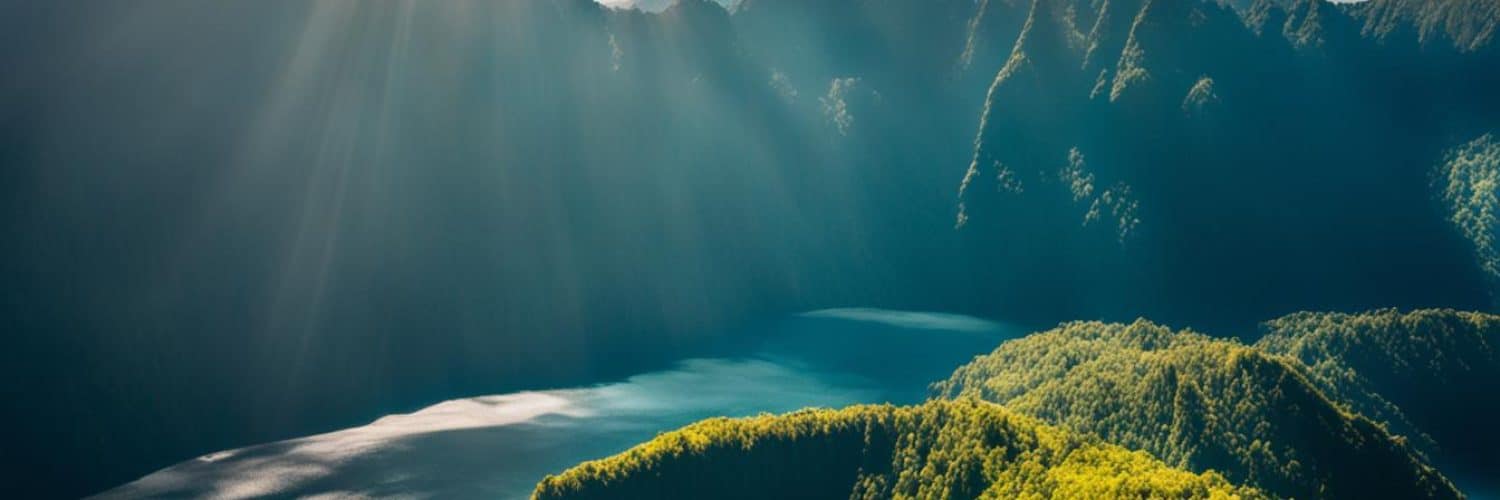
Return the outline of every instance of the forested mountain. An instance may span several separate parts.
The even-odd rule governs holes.
[[[1239,10],[1204,1],[1109,0],[1096,2],[1032,1],[1014,45],[989,57],[1007,60],[989,87],[960,195],[958,223],[981,234],[1023,234],[1028,242],[1082,237],[1057,231],[1058,219],[1034,217],[1034,213],[1067,214],[1069,225],[1097,227],[1091,238],[1127,240],[1126,249],[1150,249],[1157,265],[1173,275],[1191,270],[1242,290],[1271,286],[1287,297],[1322,293],[1266,285],[1294,275],[1307,283],[1339,273],[1340,260],[1370,258],[1414,245],[1451,246],[1454,232],[1431,212],[1430,177],[1449,152],[1496,128],[1500,79],[1493,38],[1496,4],[1484,1],[1372,2],[1347,7],[1319,1],[1245,2]],[[1108,258],[1104,263],[1082,262],[1085,276],[1141,266]],[[1414,283],[1423,279],[1386,269],[1375,281]],[[1277,265],[1247,255],[1260,252],[1278,255]],[[1288,309],[1307,308],[1300,298],[1288,301]],[[1232,263],[1213,256],[1247,256]],[[1006,9],[991,9],[986,15],[1005,15]]]
[[[1297,365],[1234,341],[1218,340],[1191,331],[1174,331],[1139,319],[1132,324],[1072,323],[1009,342],[955,371],[951,379],[934,385],[935,397],[975,397],[998,403],[1017,412],[1135,449],[1147,451],[1171,465],[1194,471],[1217,470],[1234,482],[1252,485],[1284,498],[1359,498],[1389,495],[1402,498],[1454,498],[1460,494],[1414,450],[1371,420],[1349,412],[1310,383]]]
[[[88,3],[0,1],[0,234],[8,235],[0,253],[0,330],[12,334],[0,356],[1,412],[29,431],[0,451],[0,457],[24,464],[16,483],[96,491],[203,452],[329,430],[453,397],[605,381],[718,347],[732,326],[769,317],[849,304],[965,313],[1036,326],[1077,318],[1149,318],[1230,332],[1285,311],[1491,306],[1500,280],[1494,183],[1500,178],[1500,53],[1493,0],[1372,0],[1356,5],[1300,0],[744,0],[728,8],[707,0],[677,0],[661,12],[609,9],[591,0],[380,2],[97,0]]]
[[[1389,309],[1360,314],[1299,313],[1264,323],[1265,335],[1255,346],[1271,353],[1285,354],[1308,366],[1309,380],[1335,400],[1387,426],[1394,433],[1406,436],[1445,470],[1450,470],[1494,487],[1497,480],[1491,471],[1500,470],[1500,430],[1490,423],[1500,410],[1500,318],[1490,314],[1444,310],[1426,310],[1403,313]]]
[[[933,401],[917,407],[861,406],[838,410],[806,410],[779,416],[708,420],[660,436],[615,457],[586,463],[541,481],[533,498],[746,498],[1014,498],[1262,498],[1266,495],[1252,488],[1234,486],[1216,473],[1193,474],[1168,466],[1142,452],[1134,452],[1056,428],[989,403],[965,400],[951,402]]]
[[[1495,457],[1490,419],[1496,401],[1494,336],[1499,324],[1493,315],[1445,310],[1381,310],[1358,314],[1298,313],[1264,323],[1265,336],[1253,346],[1139,320],[1128,325],[1078,321],[1003,343],[932,386],[933,400],[916,408],[858,407],[838,411],[811,410],[780,417],[709,420],[662,436],[621,455],[581,465],[539,484],[536,498],[650,497],[681,498],[721,495],[881,498],[977,498],[982,493],[1011,497],[1035,494],[1068,498],[1265,496],[1279,498],[1463,498],[1441,471],[1455,471],[1475,485],[1485,485]],[[1106,489],[1081,494],[1059,478]],[[1084,470],[1069,469],[1076,456],[1093,456]]]

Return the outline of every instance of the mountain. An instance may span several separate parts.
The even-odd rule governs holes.
[[[1215,339],[1189,331],[1176,331],[1142,320],[1129,324],[1075,322],[1009,342],[955,371],[952,378],[934,385],[935,396],[950,398],[974,397],[998,403],[1014,411],[1137,450],[1145,450],[1170,465],[1192,471],[1217,470],[1234,482],[1255,486],[1277,496],[1303,498],[1354,498],[1392,496],[1402,498],[1456,498],[1461,496],[1454,486],[1400,439],[1366,417],[1351,413],[1323,393],[1295,363],[1232,341]]]
[[[850,497],[854,498],[1019,496],[1106,497],[1143,496],[1321,498],[1460,498],[1464,496],[1432,463],[1482,484],[1492,465],[1494,432],[1486,417],[1495,411],[1495,337],[1500,320],[1489,314],[1436,309],[1403,313],[1390,309],[1358,314],[1298,313],[1264,323],[1265,336],[1253,345],[1170,329],[1142,319],[1129,323],[1075,322],[1005,342],[932,385],[933,400],[914,407],[864,406],[742,419],[711,419],[661,436],[617,456],[583,464],[541,481],[534,498]],[[1085,492],[1072,487],[1104,488]]]
[[[12,342],[0,354],[0,413],[28,431],[0,452],[23,467],[0,493],[33,498],[32,488],[72,497],[107,488],[198,454],[330,430],[465,395],[593,383],[651,370],[716,349],[742,323],[850,304],[957,312],[1039,326],[1074,318],[1150,318],[1237,332],[1284,311],[1491,306],[1500,283],[1494,221],[1500,70],[1493,0],[1373,0],[1352,6],[1309,0],[743,0],[729,9],[709,0],[676,0],[657,12],[610,9],[590,0],[456,0],[427,4],[264,0],[251,6],[188,0],[0,3],[0,233],[9,236],[0,250],[0,327]]]
[[[1500,178],[1500,144],[1490,132],[1482,136],[1449,150],[1436,172],[1435,183],[1440,191],[1441,203],[1449,221],[1472,245],[1475,258],[1492,285],[1500,284],[1500,249],[1495,245],[1500,229],[1496,224],[1495,212],[1500,209],[1500,196],[1493,187]]]
[[[1500,23],[1500,5],[1484,0],[1442,0],[1428,1],[1406,0],[1378,0],[1363,3],[1348,8],[1354,18],[1364,21],[1360,33],[1384,43],[1392,39],[1399,39],[1395,43],[1416,43],[1423,46],[1438,46],[1449,45],[1462,52],[1494,52],[1494,42]]]
[[[928,498],[1027,497],[1096,498],[1132,496],[1162,498],[1261,498],[1266,495],[1252,488],[1234,486],[1216,473],[1195,474],[1172,468],[1149,456],[1071,433],[989,403],[965,400],[930,402],[916,407],[859,406],[838,410],[805,410],[778,416],[767,415],[743,419],[710,419],[661,436],[614,457],[588,462],[543,480],[532,498]]]
[[[1493,1],[1373,1],[1344,6],[1316,0],[1240,2],[1236,5],[1176,0],[1040,1],[1021,12],[1025,22],[992,80],[981,109],[967,170],[959,182],[957,222],[974,241],[1009,240],[1066,250],[1083,239],[1101,247],[1120,239],[1121,256],[1078,256],[1059,250],[1058,263],[1020,281],[1039,289],[1063,286],[1046,282],[1120,273],[1122,269],[1159,266],[1176,279],[1186,275],[1212,276],[1219,283],[1202,288],[1261,289],[1269,280],[1301,281],[1299,286],[1274,287],[1288,310],[1304,309],[1326,295],[1321,284],[1359,279],[1340,270],[1351,259],[1407,259],[1416,239],[1450,254],[1471,253],[1457,238],[1459,231],[1431,212],[1433,172],[1457,149],[1500,125],[1500,62],[1492,37],[1499,16]],[[1374,281],[1417,283],[1430,279],[1387,268]],[[998,248],[994,259],[1033,258],[1019,250]],[[1014,15],[1016,10],[997,9],[984,15]],[[1257,255],[1278,255],[1276,265]]]
[[[1309,380],[1332,398],[1387,426],[1393,433],[1407,435],[1413,444],[1422,446],[1442,469],[1486,481],[1500,465],[1500,434],[1491,421],[1500,409],[1500,317],[1491,314],[1445,310],[1422,310],[1403,313],[1391,308],[1358,314],[1324,313],[1297,313],[1264,323],[1265,336],[1254,345],[1264,351],[1288,356],[1308,366]]]

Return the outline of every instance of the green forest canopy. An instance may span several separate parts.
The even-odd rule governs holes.
[[[1382,426],[1331,401],[1308,379],[1299,363],[1231,340],[1220,340],[1189,331],[1174,331],[1141,319],[1129,325],[1078,321],[1002,344],[995,351],[959,368],[950,379],[933,385],[936,397],[975,397],[998,403],[1019,412],[1130,448],[1148,451],[1169,464],[1189,470],[1218,470],[1228,478],[1282,496],[1302,498],[1356,498],[1389,495],[1402,498],[1458,498],[1455,487],[1400,438],[1390,435]]]
[[[1500,317],[1490,314],[1439,309],[1403,313],[1391,308],[1360,314],[1324,313],[1297,313],[1264,323],[1265,334],[1255,345],[1265,351],[1288,356],[1306,366],[1310,381],[1335,400],[1387,426],[1393,433],[1404,435],[1441,465],[1458,467],[1475,472],[1500,470],[1500,432],[1491,422],[1500,409]]]
[[[916,407],[858,406],[840,410],[805,410],[779,416],[710,419],[663,435],[614,457],[588,462],[541,481],[534,494],[535,499],[574,498],[1073,498],[1137,497],[1142,498],[1264,498],[1257,489],[1233,486],[1216,472],[1196,474],[1167,466],[1144,452],[1134,452],[1045,424],[989,403],[974,400],[932,401]]]
[[[1265,337],[1252,346],[1139,320],[1129,324],[1074,322],[1011,341],[957,369],[949,379],[933,384],[933,399],[918,407],[866,406],[739,419],[711,419],[659,437],[615,457],[588,462],[541,482],[536,498],[695,497],[1006,498],[1029,497],[1132,497],[1461,498],[1457,488],[1429,462],[1482,471],[1494,463],[1494,432],[1475,420],[1494,413],[1497,373],[1495,342],[1500,316],[1444,310],[1399,311],[1388,309],[1359,314],[1298,313],[1264,323]],[[1456,401],[1480,406],[1477,412],[1452,408]]]

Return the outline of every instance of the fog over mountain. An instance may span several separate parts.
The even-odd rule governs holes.
[[[1500,120],[1500,5],[1492,0],[1373,0],[1349,5],[1310,0],[742,0],[729,7],[705,0],[611,8],[589,0],[322,2],[291,0],[237,2],[94,0],[83,2],[0,2],[0,280],[2,413],[17,435],[0,452],[9,465],[3,496],[75,496],[96,493],[200,454],[350,427],[456,398],[599,383],[672,366],[683,358],[720,356],[762,339],[755,323],[804,311],[853,306],[954,312],[1041,328],[1072,320],[1152,320],[1251,340],[1261,320],[1303,310],[1355,311],[1386,307],[1491,310],[1500,284],[1495,218]]]

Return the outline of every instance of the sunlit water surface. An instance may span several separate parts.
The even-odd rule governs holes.
[[[524,392],[450,400],[411,413],[387,416],[361,427],[204,455],[172,466],[105,493],[98,498],[229,497],[450,498],[454,497],[527,498],[538,479],[582,461],[612,455],[662,432],[708,417],[780,413],[811,406],[836,407],[859,403],[913,403],[924,398],[926,386],[977,354],[989,351],[1001,340],[1021,334],[1017,328],[965,316],[870,309],[835,309],[806,313],[771,325],[764,344],[738,357],[683,360],[671,369],[589,387]]]

